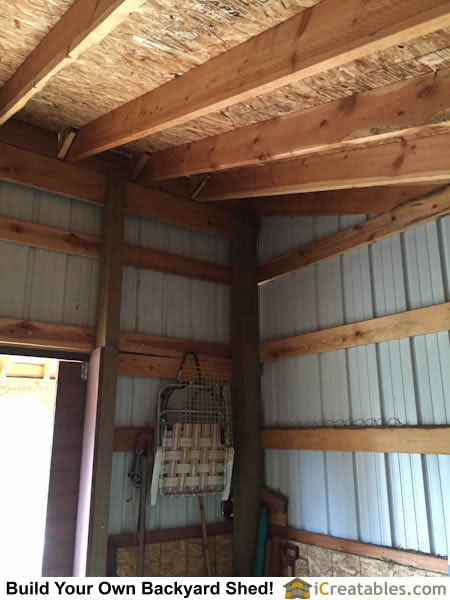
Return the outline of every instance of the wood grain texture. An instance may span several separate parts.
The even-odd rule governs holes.
[[[0,343],[6,345],[11,345],[20,347],[37,348],[47,349],[47,348],[86,353],[94,349],[95,345],[95,332],[93,329],[76,326],[54,324],[34,321],[29,321],[6,318],[0,318]]]
[[[76,0],[30,55],[26,59],[10,79],[0,90],[0,125],[21,109],[31,98],[42,90],[50,78],[54,76],[62,69],[78,59],[82,52],[100,41],[126,18],[129,14],[140,6],[146,0],[99,0],[94,3],[90,0]]]
[[[216,201],[215,205],[226,210],[248,212],[260,216],[321,216],[381,214],[406,201],[424,196],[439,190],[441,185],[426,185],[390,186],[380,186],[369,188],[356,188],[305,193],[278,195],[254,198]]]
[[[149,531],[145,533],[145,544],[160,543],[197,538],[201,537],[201,526],[190,526],[188,527],[172,528]],[[232,533],[233,529],[233,524],[229,522],[223,522],[219,523],[213,523],[208,525],[208,535],[213,536],[226,535]],[[117,548],[133,546],[136,542],[136,535],[133,533],[129,534],[113,535],[109,537]]]
[[[262,363],[277,360],[360,346],[442,331],[450,330],[450,302],[436,305],[349,324],[292,337],[273,341],[265,342],[260,345],[260,359]]]
[[[387,561],[392,561],[404,565],[416,568],[429,570],[446,575],[448,574],[448,562],[446,558],[441,558],[431,555],[402,550],[398,550],[394,548],[374,545],[340,538],[313,533],[306,531],[289,528],[283,528],[271,525],[270,529],[271,535],[283,537],[282,538],[333,550]]]
[[[0,180],[13,182],[102,206],[104,202],[105,188],[105,175],[101,172],[77,165],[72,165],[58,159],[0,142]],[[127,212],[159,221],[223,237],[231,237],[231,217],[227,212],[213,206],[207,207],[195,202],[158,190],[143,187],[128,182],[127,191]]]
[[[232,283],[231,291],[232,321],[232,392],[235,459],[233,470],[234,509],[233,564],[233,576],[249,576],[253,574],[258,522],[263,482],[263,456],[260,440],[260,431],[262,424],[262,405],[260,391],[260,371],[258,358],[259,338],[259,322],[257,276],[257,223],[254,215],[234,215],[231,249]]]
[[[177,377],[180,364],[180,358],[120,353],[119,362],[119,375],[123,376],[146,377],[152,377],[174,379]],[[214,376],[220,375],[226,379],[231,378],[231,361],[223,360],[203,360],[201,364],[202,374],[206,380],[211,372]]]
[[[154,181],[263,163],[322,152],[345,150],[347,145],[355,146],[388,139],[400,135],[404,138],[437,132],[450,125],[450,69],[445,69],[438,72],[425,75],[330,102],[318,107],[254,124],[153,154],[141,172],[138,181],[143,184]]]
[[[230,368],[231,346],[226,344],[181,338],[171,338],[131,332],[120,332],[120,350],[124,355],[129,354],[132,360],[134,355],[151,355],[151,358],[170,358],[170,368],[164,367],[163,372],[173,371],[173,365],[180,361],[185,352],[190,351],[196,352],[202,362],[206,360],[206,365],[229,372]],[[0,318],[0,344],[28,347],[50,348],[90,353],[95,347],[95,330],[90,328],[4,318]]]
[[[320,191],[356,187],[367,187],[398,184],[421,184],[444,183],[450,181],[450,134],[442,134],[419,139],[388,143],[349,151],[273,163],[263,166],[245,168],[237,171],[215,174],[204,191],[198,197],[198,201],[204,201]]]
[[[352,227],[280,257],[275,258],[260,266],[258,276],[259,283],[263,284],[282,276],[322,262],[348,252],[368,245],[450,214],[450,188],[447,188],[426,197],[408,201],[377,217],[356,225]]]
[[[315,6],[262,33],[155,89],[82,127],[68,155],[68,160],[75,161],[99,152],[158,132],[271,91],[299,80],[339,66],[444,27],[450,23],[450,4],[441,0],[399,0],[393,4],[384,0],[363,4],[357,0],[347,0],[344,10],[339,0],[325,0]]]
[[[12,242],[96,259],[100,259],[101,239],[91,235],[76,233],[52,227],[0,216],[0,240]],[[228,267],[173,254],[167,252],[126,244],[124,250],[124,264],[166,273],[217,283],[230,283],[231,273]]]
[[[124,239],[127,185],[127,172],[119,169],[107,175],[103,216],[103,228],[99,295],[98,302],[96,340],[96,347],[100,349],[100,357],[98,373],[92,374],[98,389],[96,408],[96,418],[92,472],[92,479],[89,528],[87,540],[86,576],[104,576],[106,572],[109,514],[116,397],[119,368],[120,327],[122,289],[122,281],[125,247]]]
[[[198,356],[200,360],[229,360],[231,357],[231,346],[227,344],[186,339],[184,338],[172,338],[129,332],[121,332],[120,347],[122,352],[138,354],[148,354],[156,356],[160,356],[171,357],[181,359],[186,352],[195,352]]]
[[[450,454],[450,426],[416,427],[399,427],[361,427],[298,429],[268,429],[261,432],[262,445],[264,449],[302,450],[349,452],[413,453],[420,454]]]

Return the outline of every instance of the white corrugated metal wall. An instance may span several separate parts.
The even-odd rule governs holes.
[[[289,495],[289,522],[291,526],[315,532],[447,556],[447,542],[450,526],[450,457],[394,454],[285,451],[267,450],[266,455],[266,484]],[[450,355],[449,332],[267,363],[263,366],[262,387],[265,426],[312,425],[371,422],[414,424],[441,424],[450,422]],[[450,218],[446,218],[287,276],[260,288],[261,337],[263,341],[290,336],[439,303],[450,300]],[[259,253],[263,261],[363,221],[365,217],[262,218]]]
[[[97,306],[99,261],[0,241],[0,316],[5,317],[84,326],[95,326]],[[221,342],[229,342],[229,287],[131,267],[124,267],[121,328],[126,331]],[[0,215],[78,232],[100,235],[102,221],[102,209],[85,203],[17,185],[0,182]],[[126,220],[126,242],[222,264],[228,264],[229,242],[216,237],[129,216]],[[152,424],[154,417],[155,402],[160,380],[151,378],[119,377],[117,399],[116,424],[121,426]],[[132,532],[137,514],[137,504],[128,500],[136,497],[128,482],[127,474],[131,467],[132,453],[114,454],[110,517],[110,533]],[[198,503],[193,499],[161,500],[149,516],[151,528],[183,526],[199,523]],[[220,500],[209,497],[205,503],[209,523],[220,520]]]
[[[229,286],[195,280],[133,267],[124,267],[121,330],[218,342],[230,342],[230,323]],[[229,242],[216,236],[198,233],[136,217],[127,217],[126,228],[126,240],[131,243],[219,264],[229,264]],[[123,426],[153,423],[160,380],[149,378],[120,377],[116,409],[116,424]],[[132,532],[137,515],[137,495],[127,477],[133,457],[132,453],[120,453],[113,456],[113,474],[110,519],[110,533]],[[201,522],[197,498],[159,498],[156,507],[148,508],[147,518],[151,529],[192,525]],[[211,523],[221,520],[219,497],[206,497],[205,501],[206,519]]]

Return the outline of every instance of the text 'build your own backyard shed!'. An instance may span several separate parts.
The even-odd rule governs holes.
[[[450,524],[450,62],[450,2],[439,0],[225,0],[222,4],[206,0],[0,0],[0,354],[29,353],[60,361],[43,567],[43,575],[222,575],[353,576],[446,574]],[[177,430],[156,416],[159,390],[176,383],[183,356],[195,382],[195,353],[201,370],[227,382],[230,406],[225,436],[222,421],[207,421],[211,453],[204,460],[195,446],[189,463],[181,445],[161,467],[160,475],[195,476],[198,486],[213,454],[222,477],[227,462],[217,448],[235,451],[229,501],[221,493],[205,495],[159,494],[152,506],[150,484],[156,451]],[[81,392],[78,409],[66,408],[78,381]],[[217,419],[226,403],[211,391]],[[267,534],[256,540],[259,521],[268,520]],[[80,370],[68,380],[69,365]]]

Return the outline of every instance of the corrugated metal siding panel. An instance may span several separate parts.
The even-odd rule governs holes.
[[[266,476],[268,484],[290,494],[289,522],[296,527],[348,538],[446,555],[450,523],[449,503],[449,457],[364,453],[280,452],[266,451]],[[369,421],[416,424],[448,423],[450,418],[450,393],[449,380],[450,348],[448,331],[413,338],[265,364],[263,372],[262,389],[266,425],[324,424],[342,421],[356,424]],[[450,219],[446,218],[288,276],[262,287],[260,292],[262,340],[274,339],[443,302],[449,300]],[[260,259],[265,260],[365,220],[365,217],[263,218],[260,239]],[[311,486],[302,485],[308,479]]]
[[[222,342],[230,342],[230,287],[126,266],[124,270],[122,304],[121,329],[158,335]],[[126,217],[126,238],[127,242],[219,264],[229,264],[229,242],[216,237],[133,217]],[[116,422],[117,426],[154,424],[157,395],[162,381],[157,379],[120,377],[118,387]],[[129,482],[128,475],[133,459],[133,453],[120,453],[113,456],[113,477],[111,494],[110,533],[115,534],[133,531],[136,526],[139,502],[138,495]],[[182,498],[166,499],[158,497],[157,506],[148,509],[147,518],[151,529],[187,526],[200,523],[198,500],[194,498]],[[205,499],[206,520],[211,523],[221,520],[219,497],[209,497]]]
[[[84,326],[95,326],[97,306],[99,261],[0,241],[0,316],[5,317]],[[121,328],[129,331],[223,342],[228,342],[230,336],[229,287],[131,267],[124,267]],[[57,227],[76,232],[100,235],[102,222],[102,209],[85,203],[17,185],[0,182],[0,215]],[[151,221],[128,216],[126,220],[126,242],[221,264],[228,264],[229,242],[214,237]],[[119,377],[116,425],[141,425],[153,422],[157,392],[161,382],[157,379]],[[122,453],[113,456],[110,532],[115,534],[134,530],[137,514],[133,515],[134,503],[128,501],[129,497],[137,498],[130,488],[127,476],[132,460],[132,453]],[[151,528],[183,526],[200,523],[197,499],[184,498],[160,502],[149,516]],[[220,501],[216,498],[208,498],[205,502],[208,521],[214,522],[220,519]]]
[[[94,326],[96,317],[98,286],[98,261],[90,259],[0,241],[0,279],[2,283],[0,297],[0,316],[5,317],[86,326]],[[21,219],[35,223],[53,226],[81,233],[98,234],[101,228],[102,209],[84,203],[18,185],[0,182],[0,215]]]

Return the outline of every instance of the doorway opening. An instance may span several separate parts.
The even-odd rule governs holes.
[[[0,575],[41,577],[52,448],[59,360],[26,356],[0,354],[0,470],[2,477],[2,491],[0,495],[0,528],[3,550],[0,565]]]

